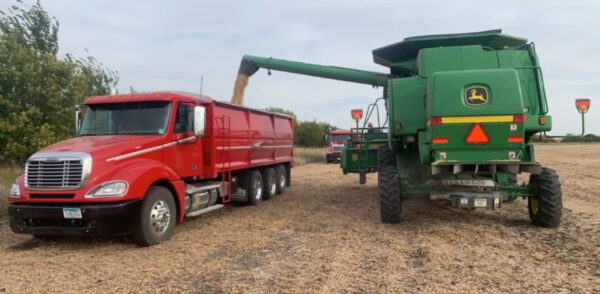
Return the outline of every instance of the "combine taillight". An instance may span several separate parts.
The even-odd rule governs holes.
[[[517,115],[513,115],[513,122],[516,123],[524,123],[525,121],[525,116],[524,114],[521,114]]]
[[[430,125],[432,126],[437,125],[441,125],[442,123],[442,117],[431,117],[430,121]]]
[[[434,137],[433,139],[433,143],[436,144],[447,144],[448,142],[448,141],[447,137]]]
[[[465,141],[468,144],[487,144],[489,141],[489,137],[483,128],[481,124],[475,122],[467,134]]]
[[[522,143],[523,141],[523,137],[521,136],[509,136],[507,141],[510,143]]]

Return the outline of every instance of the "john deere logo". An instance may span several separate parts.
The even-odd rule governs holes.
[[[464,93],[466,103],[470,105],[484,105],[488,103],[488,99],[489,97],[487,88],[486,88],[482,86],[474,86],[467,88]]]
[[[353,153],[351,156],[353,161],[357,161],[358,159],[358,154],[357,153]]]

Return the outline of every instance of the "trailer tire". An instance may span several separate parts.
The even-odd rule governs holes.
[[[257,170],[251,170],[248,174],[246,184],[246,188],[248,195],[248,204],[252,205],[256,205],[260,204],[263,200],[264,193],[263,180],[261,173]]]
[[[139,215],[138,229],[135,235],[136,242],[141,246],[150,246],[155,245],[169,239],[173,233],[177,217],[176,205],[172,194],[167,188],[160,186],[151,186],[144,197],[142,202],[142,206]]]
[[[276,196],[277,192],[277,174],[274,168],[270,167],[265,169],[264,169],[262,174],[264,191],[264,197],[262,197],[266,200],[272,199]]]
[[[543,168],[540,175],[530,175],[530,183],[534,192],[533,196],[528,197],[528,209],[530,218],[533,224],[542,227],[557,227],[560,223],[562,212],[562,196],[560,179],[556,171],[548,168]]]
[[[380,203],[380,209],[381,221],[384,223],[397,223],[400,221],[402,213],[402,201],[398,181],[398,171],[395,154],[386,144],[379,147],[378,156],[378,191]]]
[[[276,169],[277,179],[277,194],[282,194],[287,186],[287,172],[285,166],[282,164],[276,166],[275,171]]]

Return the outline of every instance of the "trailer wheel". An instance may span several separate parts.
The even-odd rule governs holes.
[[[248,204],[253,205],[257,205],[261,203],[263,199],[264,192],[263,183],[263,179],[260,172],[257,170],[250,170],[248,177],[247,185],[248,197]]]
[[[402,201],[397,178],[398,172],[395,153],[391,150],[388,145],[381,145],[378,151],[378,189],[380,204],[380,209],[381,221],[385,223],[396,223],[400,221],[402,210]]]
[[[176,206],[172,194],[167,188],[160,186],[151,186],[148,190],[143,200],[139,218],[138,229],[135,235],[137,243],[141,246],[151,246],[157,244],[170,238],[173,232],[177,219]]]
[[[266,200],[274,198],[277,193],[277,174],[274,168],[269,167],[264,170],[262,174],[264,191],[264,199]]]
[[[528,209],[530,218],[533,224],[542,227],[557,227],[560,223],[562,212],[562,199],[561,184],[556,171],[548,168],[542,168],[541,175],[530,175],[530,183],[534,192],[533,196],[528,197]]]
[[[284,191],[287,185],[287,174],[285,166],[283,164],[279,164],[281,165],[276,166],[277,182],[277,194],[282,194]]]

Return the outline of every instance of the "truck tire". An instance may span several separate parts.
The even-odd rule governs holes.
[[[275,171],[276,169],[277,179],[277,194],[282,194],[287,186],[287,174],[285,166],[282,164],[276,166]]]
[[[388,145],[381,145],[378,151],[378,191],[380,203],[380,209],[381,221],[384,223],[396,223],[400,221],[402,210],[402,201],[398,181],[398,171],[395,152],[390,149]]]
[[[277,174],[274,168],[269,167],[269,168],[264,169],[262,174],[264,191],[264,199],[266,200],[274,198],[277,193]]]
[[[530,175],[530,183],[534,192],[533,196],[528,197],[528,209],[530,218],[533,224],[542,227],[557,227],[560,223],[562,212],[562,196],[560,180],[555,170],[543,167],[540,175]]]
[[[248,204],[253,205],[257,205],[261,203],[263,199],[264,194],[263,179],[260,172],[257,170],[250,170],[247,177],[246,188],[248,195]]]
[[[170,238],[173,232],[177,218],[176,206],[172,194],[167,188],[160,186],[151,186],[143,199],[142,205],[139,216],[138,230],[135,234],[137,243],[141,246],[151,246],[157,244]]]

